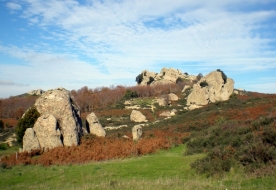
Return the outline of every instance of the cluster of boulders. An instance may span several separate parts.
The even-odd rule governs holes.
[[[158,85],[163,84],[176,83],[178,79],[179,80],[183,80],[192,81],[196,79],[196,76],[192,75],[188,75],[188,73],[182,73],[180,70],[171,68],[164,68],[159,72],[161,73],[156,73],[145,70],[140,74],[136,77],[136,81],[138,84],[139,85]]]
[[[80,109],[74,99],[66,89],[59,88],[54,90],[50,90],[41,94],[41,96],[35,101],[35,106],[40,115],[33,127],[26,130],[23,139],[23,151],[29,151],[35,149],[39,149],[43,151],[60,146],[66,146],[79,145],[81,136],[86,133],[88,133],[103,137],[106,137],[106,132],[100,123],[97,117],[93,112],[88,115],[86,119],[86,125],[82,126],[80,115]],[[234,81],[226,76],[221,70],[217,70],[210,73],[200,79],[197,83],[192,86],[186,85],[182,92],[188,94],[186,109],[190,110],[201,107],[209,103],[228,100],[234,89]],[[163,83],[174,83],[180,78],[188,80],[196,80],[195,76],[184,74],[178,70],[163,68],[159,74],[147,71],[143,71],[136,79],[139,85],[151,85]],[[155,101],[161,106],[167,106],[173,101],[178,101],[178,96],[172,93],[159,98]],[[141,123],[148,122],[147,118],[139,111],[133,109],[130,115],[130,120],[134,122]],[[142,135],[142,128],[145,124],[137,124],[132,129],[133,140],[139,140]],[[162,112],[160,116],[169,118],[174,115],[178,111],[173,109],[174,110]],[[131,102],[126,102],[125,105],[131,105]],[[117,129],[128,126],[121,126],[115,128]],[[106,128],[111,130],[115,127]]]
[[[44,92],[45,94],[45,91],[41,89],[36,89],[38,90],[33,90],[27,93],[27,94],[32,95],[37,95],[35,96],[42,95]]]
[[[80,115],[80,109],[74,99],[70,94],[70,92],[63,88],[59,88],[54,90],[50,90],[44,93],[37,99],[35,103],[35,107],[40,114],[40,116],[35,123],[33,128],[29,128],[27,129],[23,138],[23,151],[29,151],[35,149],[40,149],[43,151],[59,146],[66,146],[79,145],[80,141],[80,137],[85,133],[91,133],[100,136],[105,136],[105,132],[94,113],[87,115],[86,126],[82,126]]]
[[[192,90],[192,91],[188,96],[187,101],[187,105],[190,110],[201,107],[208,104],[209,103],[228,100],[231,95],[232,95],[234,88],[234,83],[233,79],[227,77],[222,71],[218,70],[210,73],[200,79],[197,83],[193,85]]]

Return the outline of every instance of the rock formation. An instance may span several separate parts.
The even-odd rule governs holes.
[[[38,112],[42,115],[49,114],[53,115],[56,119],[63,138],[63,142],[64,146],[70,146],[79,144],[80,137],[82,134],[82,129],[80,115],[80,109],[70,94],[70,92],[63,88],[59,88],[54,90],[50,90],[46,92],[35,101],[35,106]]]
[[[178,99],[178,96],[173,93],[169,93],[171,94],[168,94],[168,97],[169,101],[178,101],[179,97]]]
[[[101,124],[100,124],[98,119],[94,112],[93,112],[89,114],[86,119],[86,125],[87,129],[90,134],[93,134],[97,136],[105,137],[106,135],[106,133],[104,129]]]
[[[132,129],[133,140],[136,141],[140,139],[141,139],[142,135],[142,125],[135,125]]]
[[[39,90],[33,90],[27,93],[27,94],[32,95],[37,95],[35,96],[41,95],[46,92],[41,89],[37,89]]]
[[[192,91],[189,95],[187,99],[187,106],[191,106],[188,108],[191,109],[197,108],[212,102],[228,100],[230,96],[233,92],[234,86],[234,82],[231,78],[227,78],[227,76],[221,71],[219,70],[211,72],[202,78],[195,84],[194,83]]]
[[[160,85],[172,83],[172,84],[177,82],[177,80],[181,79],[183,80],[192,81],[196,79],[196,76],[190,75],[189,75],[186,73],[182,73],[180,70],[171,68],[163,68],[158,75],[158,73],[151,72],[147,70],[142,71],[142,73],[137,76],[136,79],[138,85]]]
[[[32,150],[40,149],[40,145],[38,140],[33,129],[34,128],[27,128],[25,132],[25,134],[23,138],[23,151],[27,151],[30,152]]]
[[[131,112],[130,119],[131,121],[138,122],[147,122],[146,118],[140,111],[134,110]]]
[[[61,139],[61,133],[57,124],[57,120],[56,119],[53,115],[47,114],[43,115],[41,115],[37,120],[33,128],[33,129],[38,140],[42,151],[46,151],[49,149],[60,146],[63,146]]]

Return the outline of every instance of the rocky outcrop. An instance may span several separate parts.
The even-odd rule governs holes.
[[[105,137],[106,135],[106,133],[104,129],[100,123],[97,117],[94,112],[93,112],[89,114],[86,119],[86,125],[87,129],[90,134],[93,134],[97,136]]]
[[[180,70],[171,68],[163,68],[160,72],[159,74],[145,70],[140,74],[136,77],[136,81],[138,85],[162,85],[172,83],[176,83],[179,79],[181,80],[192,81],[196,79],[196,76],[190,75],[189,75],[186,73],[182,73]]]
[[[131,121],[138,122],[147,122],[146,118],[140,111],[134,110],[131,112],[130,119]]]
[[[41,95],[46,92],[41,89],[37,89],[39,90],[33,90],[27,93],[27,94],[32,95],[37,95],[35,96]]]
[[[136,141],[140,139],[141,139],[142,135],[142,125],[136,125],[132,128],[132,132],[133,140]]]
[[[23,151],[26,151],[31,152],[29,151],[40,149],[40,145],[38,140],[33,129],[34,128],[27,128],[25,132],[25,134],[23,138]]]
[[[54,90],[50,90],[46,92],[37,99],[35,103],[35,106],[37,110],[41,115],[45,115],[49,114],[54,116],[57,121],[57,124],[63,138],[63,145],[66,146],[78,145],[80,140],[80,136],[82,135],[82,129],[80,115],[80,109],[74,99],[67,90],[62,88],[59,88]]]
[[[223,101],[228,100],[230,96],[233,92],[234,86],[234,82],[231,78],[227,78],[227,76],[221,71],[219,70],[211,72],[202,78],[195,84],[194,83],[192,91],[189,95],[187,99],[187,106],[189,106],[194,109],[213,102],[219,101]]]
[[[37,120],[33,128],[33,129],[38,140],[42,151],[46,151],[52,148],[60,146],[63,146],[61,139],[61,133],[57,124],[57,120],[56,119],[53,115],[47,114],[43,115],[41,115]]]

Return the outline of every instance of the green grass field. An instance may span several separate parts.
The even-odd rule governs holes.
[[[208,178],[204,175],[200,175],[190,168],[190,163],[205,156],[201,154],[188,156],[183,156],[185,149],[185,144],[167,151],[163,150],[151,155],[126,159],[100,162],[78,165],[68,165],[45,167],[33,165],[25,166],[15,166],[11,168],[6,168],[0,167],[0,189],[57,189],[134,189],[146,189],[150,190],[155,189],[215,189],[266,189],[275,189],[276,185],[276,176],[265,177],[261,178],[252,178],[244,174],[240,171],[233,171],[223,177],[212,177]]]

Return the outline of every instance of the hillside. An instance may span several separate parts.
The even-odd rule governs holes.
[[[90,93],[87,88],[81,92],[89,92],[82,96],[94,97],[96,94],[107,93],[111,90],[114,95],[120,91],[124,92],[117,96],[118,100],[108,103],[100,109],[93,110],[106,130],[106,138],[100,137],[89,134],[83,135],[79,146],[63,147],[54,148],[42,154],[40,151],[26,152],[1,158],[1,164],[9,166],[20,164],[41,164],[46,165],[83,163],[121,158],[125,158],[153,153],[161,149],[169,149],[185,143],[187,147],[185,155],[202,154],[207,155],[203,159],[195,162],[191,165],[198,173],[205,173],[210,176],[219,175],[236,170],[242,170],[255,176],[274,175],[276,155],[275,146],[276,130],[276,95],[241,91],[236,90],[237,94],[233,93],[228,101],[218,101],[201,106],[201,108],[191,110],[185,109],[186,107],[190,89],[182,91],[185,84],[172,84],[160,86],[141,86],[126,88],[119,87],[112,90],[103,89],[100,91]],[[137,142],[132,141],[131,129],[136,123],[130,120],[131,109],[124,109],[133,106],[145,115],[148,121],[143,127],[143,132],[142,139]],[[172,92],[176,94],[180,99],[166,102],[170,104],[161,107],[155,95],[159,94],[159,98],[166,98]],[[83,112],[81,115],[83,125],[85,125],[85,119],[89,112]],[[136,92],[135,97],[131,97],[131,92]],[[161,113],[168,113],[172,115],[166,115]],[[77,91],[70,94],[77,94]],[[123,138],[124,135],[130,138]],[[175,110],[173,115],[171,110]]]

